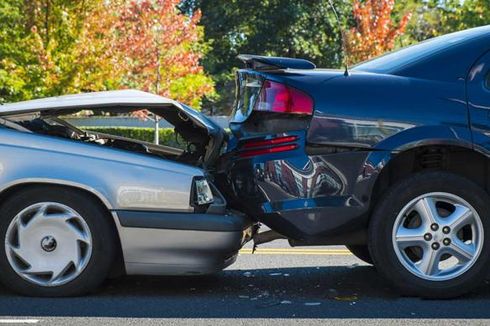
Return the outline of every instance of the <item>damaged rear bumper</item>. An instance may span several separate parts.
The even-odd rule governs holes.
[[[126,273],[130,275],[185,275],[208,274],[220,271],[234,262],[239,250],[252,236],[254,227],[249,220],[244,216],[236,214],[206,214],[138,211],[115,211],[119,224],[123,255],[125,263]]]

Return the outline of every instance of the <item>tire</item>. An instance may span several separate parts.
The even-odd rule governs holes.
[[[355,256],[359,259],[363,261],[368,264],[373,264],[373,262],[367,245],[346,245],[347,249]]]
[[[388,280],[405,295],[429,298],[450,298],[462,295],[477,287],[484,279],[487,273],[490,259],[490,210],[488,206],[490,199],[487,193],[472,181],[456,175],[444,172],[422,172],[411,176],[392,186],[384,195],[376,206],[370,221],[369,230],[369,248],[374,264],[381,275]],[[444,225],[454,227],[445,229]]]
[[[116,232],[111,220],[107,217],[107,213],[102,207],[83,192],[73,189],[48,185],[28,188],[7,198],[0,207],[0,268],[1,272],[0,281],[7,287],[23,295],[45,297],[78,296],[94,291],[106,278],[116,255]]]

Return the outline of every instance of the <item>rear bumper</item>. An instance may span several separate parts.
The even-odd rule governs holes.
[[[239,250],[251,235],[252,225],[245,216],[231,215],[155,212],[131,211],[115,211],[120,223],[119,232],[125,264],[126,273],[132,275],[185,275],[208,274],[219,271],[233,263]]]
[[[370,205],[370,191],[374,178],[366,177],[365,171],[369,171],[365,160],[370,152],[352,151],[338,153],[309,155],[305,153],[287,153],[279,155],[266,155],[245,159],[231,160],[219,180],[220,190],[225,193],[230,206],[265,224],[274,230],[291,239],[314,243],[337,244],[329,242],[334,240],[343,244],[362,241],[351,235],[366,230]]]

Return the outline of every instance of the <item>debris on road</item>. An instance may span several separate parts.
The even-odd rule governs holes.
[[[321,305],[321,302],[307,302],[303,304],[306,306],[317,306]]]
[[[358,299],[359,298],[355,295],[348,295],[344,296],[335,296],[334,299],[338,301],[357,301]]]

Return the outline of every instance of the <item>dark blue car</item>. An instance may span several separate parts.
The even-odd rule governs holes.
[[[377,270],[405,294],[441,298],[457,296],[470,290],[480,283],[489,271],[490,251],[490,25],[435,38],[357,65],[348,71],[319,69],[306,60],[245,55],[240,57],[247,67],[237,72],[237,96],[230,126],[232,133],[216,179],[232,207],[245,213],[274,230],[255,236],[258,243],[278,238],[287,238],[292,246],[323,245],[346,245],[354,255],[376,266]]]

